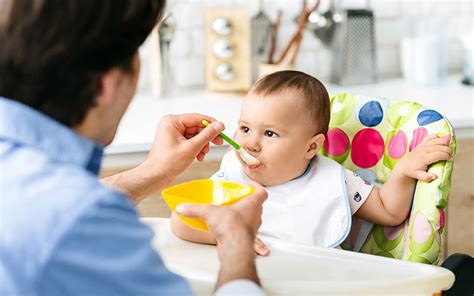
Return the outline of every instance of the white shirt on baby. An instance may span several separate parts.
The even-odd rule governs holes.
[[[258,234],[283,239],[289,242],[326,247],[335,247],[342,243],[349,233],[351,222],[351,217],[366,200],[373,187],[351,171],[346,169],[335,161],[323,156],[317,156],[312,160],[305,173],[299,177],[279,185],[266,187],[269,196],[263,205],[262,224]],[[245,174],[234,152],[228,152],[224,157],[219,170],[210,178],[245,184],[249,184],[249,179]]]

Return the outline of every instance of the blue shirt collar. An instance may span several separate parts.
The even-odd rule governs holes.
[[[54,161],[73,164],[83,167],[94,174],[98,174],[103,153],[103,147],[97,144],[91,140],[76,133],[70,128],[60,123],[38,111],[28,106],[13,100],[0,97],[0,140],[6,140],[17,144],[30,146],[35,148],[46,154]]]

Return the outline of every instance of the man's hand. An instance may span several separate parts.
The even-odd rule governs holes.
[[[223,143],[222,139],[218,137],[219,133],[224,130],[223,124],[208,116],[197,114],[183,114],[181,115],[168,115],[162,118],[158,125],[153,145],[147,159],[141,164],[135,168],[114,175],[103,179],[102,182],[126,193],[134,203],[137,203],[150,194],[157,192],[169,185],[174,179],[188,167],[195,158],[199,161],[203,161],[206,155],[209,151],[209,141],[219,145]],[[204,119],[212,123],[208,127],[204,127],[201,122]]]
[[[430,182],[438,178],[435,174],[427,172],[427,169],[430,164],[443,160],[449,160],[451,157],[451,149],[449,146],[449,140],[433,135],[431,135],[424,138],[421,143],[399,161],[395,167],[392,173],[401,174],[408,177],[426,182]]]
[[[218,282],[216,288],[223,284],[232,280],[241,279],[248,279],[258,283],[255,266],[255,255],[253,246],[256,236],[257,231],[261,223],[262,204],[267,199],[267,194],[263,187],[256,183],[250,184],[255,187],[255,191],[253,195],[245,198],[230,207],[209,205],[187,204],[178,205],[176,209],[179,214],[190,217],[197,217],[205,220],[210,230],[217,241],[217,248],[221,264]]]
[[[181,115],[168,115],[162,118],[158,125],[151,150],[144,164],[154,171],[161,172],[169,178],[167,179],[173,179],[187,168],[195,158],[199,161],[203,161],[206,155],[209,151],[209,141],[219,145],[223,143],[222,139],[217,136],[224,130],[224,125],[211,117],[199,114],[183,114]],[[202,120],[206,120],[212,123],[207,128],[202,125]]]

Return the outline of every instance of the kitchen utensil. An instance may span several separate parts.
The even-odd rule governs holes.
[[[170,95],[173,89],[174,79],[172,69],[170,63],[170,45],[174,36],[176,28],[176,21],[172,13],[168,13],[163,19],[158,31],[159,33],[160,44],[161,64],[161,92],[162,96]]]
[[[375,82],[377,78],[376,67],[376,53],[374,33],[374,17],[372,11],[368,9],[348,9],[337,11],[334,15],[332,20],[339,20],[335,22],[334,35],[330,47],[332,55],[332,68],[331,81],[343,85]]]
[[[272,26],[272,22],[263,9],[263,0],[259,0],[259,10],[257,14],[251,19],[251,43],[252,51],[251,55],[252,59],[252,81],[255,81],[258,77],[258,65],[264,60],[269,48],[269,39],[271,35]]]
[[[276,62],[276,64],[280,63],[286,60],[291,64],[293,64],[296,58],[301,41],[303,37],[304,30],[308,21],[308,16],[318,8],[320,1],[316,0],[312,6],[307,6],[307,0],[303,0],[303,4],[302,11],[299,24],[297,30],[290,41],[287,46],[283,51],[279,58]]]
[[[277,40],[279,28],[281,23],[282,13],[283,13],[281,9],[279,9],[278,12],[276,20],[272,25],[272,28],[270,42],[270,48],[268,52],[267,64],[272,64],[273,62],[273,57],[275,53]]]

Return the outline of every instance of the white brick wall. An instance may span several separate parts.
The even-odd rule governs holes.
[[[400,41],[408,32],[407,20],[411,18],[424,19],[437,19],[439,24],[435,29],[449,37],[449,51],[450,71],[458,71],[461,66],[461,57],[460,46],[456,39],[459,34],[473,29],[474,1],[464,0],[341,0],[342,6],[346,8],[362,8],[369,4],[375,15],[376,21],[375,25],[376,33],[378,71],[381,77],[400,75],[400,60],[399,55]],[[192,87],[204,85],[205,39],[203,25],[205,7],[228,5],[241,5],[248,8],[250,15],[257,14],[259,7],[259,1],[255,0],[169,0],[168,9],[174,13],[177,23],[177,30],[171,46],[171,56],[176,85],[178,87]],[[330,51],[310,32],[306,32],[297,61],[297,67],[321,78],[327,78],[330,73]],[[264,9],[270,17],[275,18],[278,8],[284,9],[282,23],[278,39],[278,52],[286,45],[296,28],[294,17],[300,12],[302,0],[264,0]],[[329,0],[321,0],[321,10],[325,10],[329,5]]]

